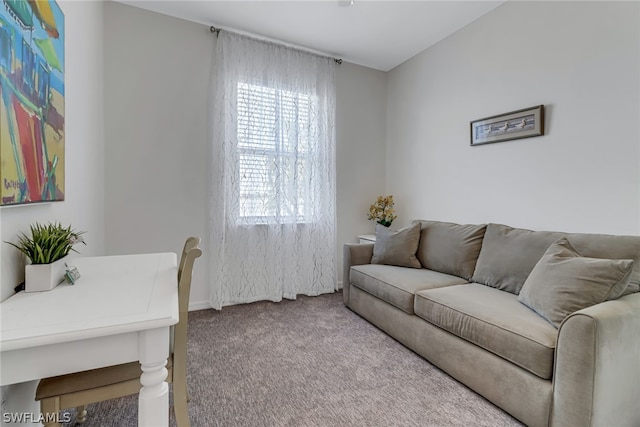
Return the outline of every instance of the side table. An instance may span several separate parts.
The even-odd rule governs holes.
[[[373,234],[367,234],[365,235],[358,235],[359,243],[375,243],[376,239],[376,236]]]

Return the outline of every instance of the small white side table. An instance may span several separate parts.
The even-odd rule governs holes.
[[[376,236],[373,234],[368,234],[366,235],[358,235],[359,243],[375,243],[376,239]]]

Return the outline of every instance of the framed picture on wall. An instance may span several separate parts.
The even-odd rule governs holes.
[[[533,107],[480,119],[470,122],[470,146],[506,141],[544,135],[544,105],[541,105]]]
[[[56,1],[0,0],[0,206],[20,205],[45,202],[63,201],[65,197],[65,84],[64,78],[65,62],[65,21],[63,12]]]

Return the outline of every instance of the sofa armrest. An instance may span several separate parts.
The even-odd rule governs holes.
[[[345,305],[349,306],[350,288],[350,267],[356,265],[370,264],[373,254],[374,243],[365,243],[363,244],[344,244],[343,251],[343,296]]]
[[[613,301],[609,301],[578,311],[567,318],[560,327],[555,357],[554,372],[554,392],[552,413],[550,426],[640,426],[640,325],[640,294],[636,293]]]

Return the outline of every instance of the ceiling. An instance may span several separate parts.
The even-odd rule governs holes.
[[[286,1],[217,1],[115,0],[122,3],[211,26],[238,31],[323,53],[357,64],[384,71],[388,71],[502,4],[504,1],[404,1],[354,0],[353,6],[346,6],[350,1],[336,0],[312,1],[308,0]]]

